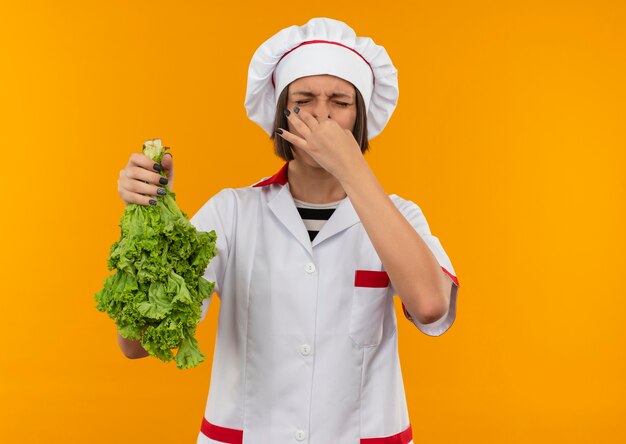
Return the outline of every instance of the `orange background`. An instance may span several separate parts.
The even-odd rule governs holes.
[[[94,295],[104,281],[109,247],[119,237],[118,221],[124,207],[115,189],[118,172],[146,138],[160,137],[174,152],[178,203],[190,215],[221,188],[248,186],[282,166],[264,132],[246,118],[243,105],[249,59],[259,44],[281,29],[319,15],[340,19],[386,48],[399,70],[400,98],[396,112],[385,131],[373,141],[367,159],[387,191],[418,202],[451,259],[460,280],[457,322],[442,338],[428,338],[402,318],[397,297],[401,357],[415,443],[626,443],[626,362],[625,295],[621,285],[625,244],[626,3],[622,1],[443,1],[387,2],[333,0],[309,2],[186,2],[136,1],[79,2],[5,1],[0,7],[0,118],[3,163],[1,284],[3,353],[0,358],[0,441],[8,443],[192,443],[198,434],[208,390],[219,301],[214,300],[197,336],[208,361],[197,369],[182,371],[153,359],[128,361],[118,349],[114,323],[95,309]]]

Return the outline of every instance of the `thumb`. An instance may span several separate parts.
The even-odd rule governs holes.
[[[169,187],[171,190],[173,185],[174,173],[173,156],[169,153],[165,153],[161,160],[161,164],[168,180]]]
[[[165,170],[173,170],[173,157],[169,152],[164,154],[161,160],[161,164]]]

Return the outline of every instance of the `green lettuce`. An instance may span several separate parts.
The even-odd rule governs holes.
[[[199,349],[195,334],[196,327],[200,319],[202,301],[211,296],[215,284],[202,277],[210,261],[217,253],[215,232],[198,232],[175,202],[175,194],[168,189],[166,196],[155,196],[158,205],[150,206],[130,204],[125,209],[120,222],[121,234],[119,240],[113,243],[107,263],[108,269],[116,271],[106,278],[102,289],[95,294],[97,309],[108,314],[115,322],[122,337],[141,341],[142,346],[151,355],[165,362],[175,359],[177,367],[181,369],[195,367],[204,361],[205,357]],[[159,138],[144,143],[143,153],[159,164],[168,147],[162,147]]]

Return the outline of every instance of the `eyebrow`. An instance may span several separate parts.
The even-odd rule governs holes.
[[[345,98],[352,99],[352,97],[350,94],[342,93],[334,93],[329,97],[332,98]],[[312,93],[308,91],[297,91],[292,93],[292,95],[301,95],[307,97],[315,97],[315,94]]]

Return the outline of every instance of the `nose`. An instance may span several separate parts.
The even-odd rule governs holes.
[[[330,118],[330,109],[328,101],[323,99],[319,99],[318,101],[317,99],[315,106],[312,111],[313,116],[317,118],[321,116]]]

